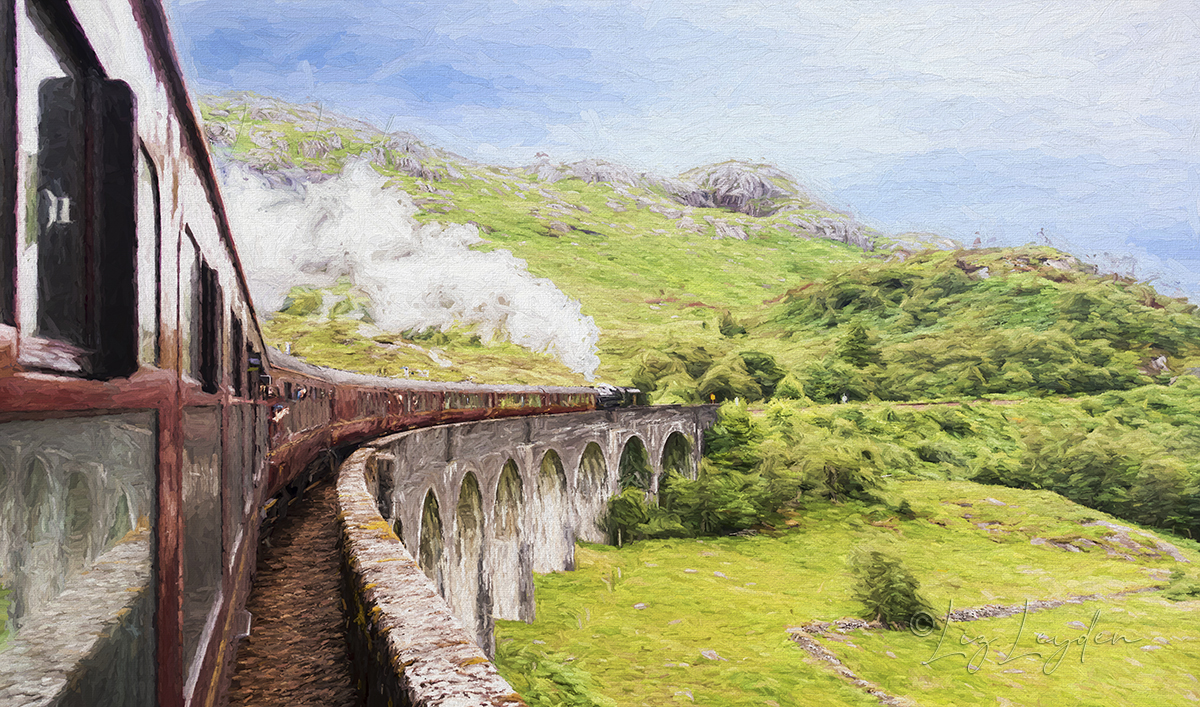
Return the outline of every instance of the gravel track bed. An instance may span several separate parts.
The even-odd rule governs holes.
[[[327,479],[292,506],[287,517],[277,524],[267,543],[260,547],[255,583],[246,605],[253,618],[250,636],[241,643],[229,695],[229,705],[262,705],[359,707],[362,703],[353,683],[346,654],[342,603],[339,591],[339,567],[336,547],[335,490]]]

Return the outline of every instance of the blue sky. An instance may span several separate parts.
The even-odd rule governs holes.
[[[168,10],[190,88],[195,94],[246,89],[291,100],[321,102],[339,111],[413,133],[464,156],[495,163],[526,164],[541,150],[562,161],[598,156],[669,176],[701,164],[736,158],[774,162],[833,203],[886,232],[930,231],[971,243],[1021,244],[1045,234],[1054,245],[1122,267],[1200,302],[1200,2],[1036,2],[912,0],[890,3],[821,0],[791,4],[742,0],[637,0],[377,2],[373,0],[170,0]]]

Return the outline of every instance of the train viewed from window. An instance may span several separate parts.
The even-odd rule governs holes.
[[[249,629],[244,607],[263,516],[271,514],[307,483],[315,462],[354,443],[410,427],[504,416],[581,411],[639,402],[635,389],[444,384],[366,376],[319,368],[266,347],[237,255],[206,146],[181,77],[162,8],[153,0],[3,0],[0,11],[0,354],[0,703],[179,707],[219,703],[238,640]]]

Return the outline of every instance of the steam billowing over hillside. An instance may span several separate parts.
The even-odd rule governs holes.
[[[543,157],[525,168],[482,165],[424,143],[404,132],[388,133],[316,106],[296,105],[254,95],[243,94],[202,101],[207,136],[224,168],[226,201],[257,304],[267,313],[279,309],[293,286],[328,288],[346,279],[370,300],[367,310],[377,326],[392,332],[473,328],[483,340],[501,339],[555,357],[572,370],[592,378],[598,368],[597,343],[601,335],[593,319],[549,280],[530,275],[524,261],[497,247],[488,252],[471,248],[482,242],[481,231],[512,240],[551,238],[566,241],[653,236],[677,239],[683,248],[690,239],[741,240],[763,237],[836,240],[873,251],[877,234],[808,194],[791,176],[769,165],[729,162],[696,169],[675,178],[663,178],[596,159],[561,165]]]
[[[254,299],[264,311],[278,310],[292,286],[328,287],[347,277],[371,299],[370,312],[377,325],[389,331],[447,329],[458,324],[473,327],[485,341],[500,336],[528,349],[553,355],[574,371],[591,377],[600,363],[595,351],[600,332],[591,318],[582,314],[579,303],[567,297],[549,280],[532,276],[523,262],[506,251],[482,252],[469,249],[481,240],[476,227],[469,225],[420,224],[413,218],[417,210],[408,194],[385,187],[386,180],[364,161],[349,163],[341,174],[320,182],[282,184],[242,164],[230,163],[224,170],[223,192]]]

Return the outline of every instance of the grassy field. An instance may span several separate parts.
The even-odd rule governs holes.
[[[961,608],[1088,595],[1107,595],[1162,585],[1179,562],[1146,546],[1132,551],[1113,541],[1108,527],[1084,524],[1110,518],[1046,492],[1025,491],[960,482],[914,481],[892,483],[889,496],[907,499],[919,516],[911,522],[880,514],[878,507],[817,503],[792,518],[787,528],[757,536],[639,542],[622,548],[578,546],[576,571],[537,577],[538,619],[532,624],[501,622],[497,629],[500,670],[525,694],[552,689],[555,664],[589,675],[602,704],[810,705],[876,704],[875,700],[813,660],[789,639],[788,628],[857,615],[846,558],[852,547],[877,547],[898,554],[922,582],[922,591],[936,608]],[[1095,610],[1102,610],[1098,628],[1142,641],[1089,646],[1083,663],[1075,645],[1050,675],[1041,670],[1047,658],[1026,657],[1001,666],[993,649],[976,672],[969,671],[967,658],[952,655],[923,666],[936,653],[938,633],[922,637],[908,632],[860,631],[821,641],[861,677],[922,705],[1003,704],[1149,704],[1150,691],[1170,698],[1153,704],[1189,704],[1200,691],[1200,630],[1191,619],[1200,601],[1174,603],[1148,592],[1030,613],[1019,647],[1052,655],[1034,642],[1036,631],[1064,640],[1086,634],[1071,622],[1091,623]],[[952,624],[940,655],[975,648],[949,647],[962,633],[994,639],[994,648],[1009,647],[1020,625],[1019,616]],[[1200,546],[1174,539],[1190,562],[1200,561]],[[531,659],[552,677],[527,678]],[[1078,553],[1033,541],[1038,538],[1082,548]]]

